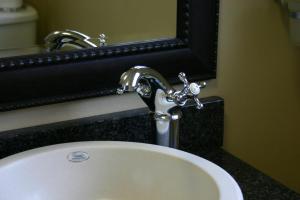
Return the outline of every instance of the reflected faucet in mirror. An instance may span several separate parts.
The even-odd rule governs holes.
[[[202,109],[203,105],[198,98],[202,88],[206,86],[205,82],[199,83],[189,83],[184,72],[179,73],[179,78],[184,84],[183,90],[177,90],[172,87],[162,75],[153,69],[142,66],[136,66],[123,73],[120,79],[121,88],[117,90],[118,94],[133,91],[137,92],[142,99],[147,105],[149,107],[150,111],[154,113],[154,118],[156,122],[157,133],[156,136],[156,144],[169,147],[178,148],[179,142],[179,122],[182,116],[182,113],[180,107],[184,106],[189,100],[194,101],[197,109]]]
[[[13,62],[15,56],[26,56],[26,58],[31,56],[42,57],[48,52],[66,53],[67,51],[82,50],[97,48],[105,45],[107,40],[110,46],[114,49],[118,46],[122,46],[134,43],[140,43],[174,39],[177,37],[177,0],[151,1],[128,0],[124,1],[113,1],[97,0],[85,2],[86,1],[79,1],[72,3],[68,0],[51,1],[35,0],[0,0],[0,32],[0,58],[9,58]],[[136,11],[137,7],[139,12],[143,14],[136,17]],[[98,35],[104,32],[109,38],[107,39],[104,34]],[[153,16],[153,10],[155,10],[155,16]]]
[[[78,49],[85,49],[89,48],[102,47],[107,45],[106,40],[106,35],[104,34],[100,34],[98,38],[92,38],[80,32],[73,30],[68,30],[68,29],[64,31],[55,31],[51,33],[45,37],[45,47],[47,52],[60,51],[61,51],[65,48]],[[92,41],[96,39],[98,41]]]

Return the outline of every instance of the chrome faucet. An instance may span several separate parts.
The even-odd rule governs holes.
[[[106,37],[104,34],[100,34],[97,43],[92,41],[95,38],[92,38],[84,34],[77,31],[66,29],[68,30],[62,31],[55,31],[51,33],[47,36],[45,38],[45,47],[47,52],[57,51],[61,50],[63,47],[67,46],[71,47],[75,49],[79,49],[92,48],[106,46]]]
[[[179,73],[179,78],[184,84],[184,88],[179,91],[175,90],[165,79],[162,75],[153,69],[143,66],[135,66],[122,74],[120,81],[121,88],[118,89],[117,93],[122,94],[125,92],[129,92],[136,91],[142,99],[147,105],[149,107],[150,111],[154,113],[154,118],[156,122],[157,133],[156,138],[156,142],[158,145],[167,146],[175,148],[178,148],[179,140],[179,122],[182,116],[182,113],[180,107],[184,106],[188,100],[195,100],[198,109],[203,108],[203,105],[198,98],[202,87],[203,89],[206,85],[205,81],[200,84],[194,83],[189,83],[184,72]]]

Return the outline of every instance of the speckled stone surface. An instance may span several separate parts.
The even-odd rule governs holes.
[[[205,152],[222,146],[223,142],[224,113],[224,100],[217,98],[208,98],[201,102],[205,105],[203,109],[199,111],[200,110],[195,109],[195,105],[187,105],[183,110],[183,117],[181,120],[180,128],[180,132],[179,149],[189,152]]]
[[[244,200],[300,200],[300,195],[277,182],[271,178],[230,154],[220,148],[209,152],[195,152],[195,154],[203,157],[213,162],[218,165],[224,169],[235,178],[239,185],[241,189],[244,196]]]
[[[300,196],[267,176],[221,149],[223,141],[224,103],[222,99],[218,97],[211,97],[202,100],[206,108],[200,111],[196,110],[193,105],[187,105],[183,110],[183,116],[180,126],[180,149],[203,157],[215,163],[223,168],[231,174],[238,182],[243,192],[245,200],[300,200]],[[84,141],[110,140],[115,141],[127,141],[148,143],[155,144],[155,124],[151,114],[150,115],[147,108],[123,112],[104,115],[41,126],[5,132],[0,133],[0,158],[2,158],[16,153],[35,148],[49,145],[69,142]]]
[[[55,144],[82,141],[104,141],[108,140],[115,141],[126,141],[150,143],[154,143],[155,140],[153,132],[154,125],[147,112],[147,109],[133,110],[135,111],[117,113],[69,121],[42,126],[16,130],[0,133],[0,158],[2,158],[13,154],[31,149]]]
[[[155,123],[147,108],[133,110],[86,118],[42,126],[4,132],[0,133],[0,158],[2,158],[16,153],[35,148],[49,145],[69,142],[84,141],[104,141],[108,140],[115,141],[128,141],[155,144]],[[190,152],[215,148],[222,146],[223,130],[223,100],[218,97],[211,97],[202,100],[206,108],[200,111],[196,109],[194,105],[190,104],[183,108],[183,118],[180,125],[180,149]]]

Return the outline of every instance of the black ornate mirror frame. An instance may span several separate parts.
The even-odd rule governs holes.
[[[215,78],[216,74],[217,43],[218,25],[219,0],[177,0],[178,4],[177,21],[177,37],[174,39],[130,44],[126,45],[82,50],[67,52],[43,54],[0,59],[0,90],[1,94],[0,103],[0,111],[5,111],[22,108],[62,102],[79,99],[115,94],[121,74],[129,68],[136,65],[143,65],[151,67],[157,70],[170,81],[175,84],[179,82],[177,76],[179,72],[184,71],[188,76],[191,81]]]

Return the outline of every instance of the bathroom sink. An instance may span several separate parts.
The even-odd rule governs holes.
[[[147,144],[120,142],[80,142],[78,143],[70,143],[50,146],[36,149],[17,154],[0,160],[0,199],[3,200],[243,200],[240,188],[231,176],[221,168],[210,162],[204,159],[188,153],[170,148]]]

